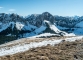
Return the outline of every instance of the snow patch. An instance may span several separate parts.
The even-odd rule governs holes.
[[[82,39],[83,37],[83,36],[75,36],[77,37],[67,38],[64,40],[71,42]]]
[[[32,38],[41,37],[45,36],[43,37],[52,36],[57,35],[57,34],[45,33],[42,34],[30,37],[27,38]]]
[[[67,33],[66,32],[64,36],[77,36],[73,33],[68,33],[70,34]]]
[[[21,30],[24,26],[25,25],[19,22],[16,22],[16,28],[19,30]]]

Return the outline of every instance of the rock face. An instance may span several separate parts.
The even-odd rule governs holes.
[[[44,12],[43,14],[42,12],[43,20],[45,20],[50,21],[53,25],[55,22],[54,16],[53,16],[49,13],[48,12]]]

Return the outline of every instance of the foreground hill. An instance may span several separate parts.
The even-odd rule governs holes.
[[[49,39],[51,40],[55,39],[57,41],[56,39],[65,39],[63,40],[62,41],[62,42],[58,44],[54,44],[52,45],[48,44],[45,46],[34,48],[34,47],[30,49],[23,52],[21,52],[11,55],[2,56],[1,55],[0,60],[83,60],[83,39],[78,40],[80,39],[74,37],[72,38],[74,39],[71,39],[72,37],[66,38],[68,37],[63,37],[59,38],[61,37],[57,38],[53,37],[53,38],[47,38],[49,43]],[[35,40],[30,42],[36,42],[34,41],[38,42],[38,40],[41,40],[39,41],[46,39],[44,38],[45,39],[41,39]],[[64,41],[67,39],[68,41]],[[76,40],[75,42],[74,40],[75,38]],[[72,42],[68,42],[70,41],[74,41]],[[5,47],[4,44],[3,47]],[[27,46],[26,48],[28,48]],[[50,42],[51,44],[51,41]],[[9,46],[10,48],[10,45]]]

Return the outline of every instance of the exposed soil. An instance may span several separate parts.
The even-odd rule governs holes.
[[[1,57],[0,56],[0,60],[83,60],[83,38],[82,40],[73,42],[68,42],[64,41],[61,43],[54,46],[49,45],[49,44],[46,46],[35,48],[33,48],[27,51],[20,53],[19,53],[12,55],[8,55]]]

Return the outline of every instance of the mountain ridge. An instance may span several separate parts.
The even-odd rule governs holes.
[[[33,14],[27,17],[23,17],[19,15],[13,13],[11,14],[0,13],[0,36],[11,36],[15,37],[15,39],[23,38],[28,37],[29,37],[41,34],[46,33],[58,34],[58,36],[64,36],[69,33],[74,33],[76,35],[80,35],[81,34],[82,36],[83,32],[82,31],[83,27],[80,27],[82,23],[79,23],[83,21],[83,16],[79,17],[66,17],[58,16],[54,16],[48,12],[45,12],[41,14]]]

